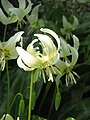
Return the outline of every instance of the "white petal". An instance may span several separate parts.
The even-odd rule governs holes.
[[[74,47],[77,51],[79,48],[79,39],[74,35],[73,35]]]
[[[28,66],[25,66],[21,59],[21,57],[18,57],[17,62],[18,66],[26,71],[31,71],[33,69],[26,67]]]
[[[14,8],[12,4],[7,0],[1,0],[2,5],[6,13],[10,14],[9,8]]]
[[[19,9],[25,9],[26,5],[26,1],[24,0],[22,0],[22,3],[21,0],[18,0],[19,4]]]
[[[75,65],[78,59],[78,54],[77,50],[73,47],[72,47],[68,44],[70,50],[72,55],[72,59],[70,65],[72,67]]]
[[[40,67],[39,66],[41,63],[41,61],[35,57],[35,56],[30,54],[22,48],[20,47],[16,47],[16,49],[21,58],[26,65],[26,66],[34,68]]]
[[[36,55],[36,52],[33,46],[33,44],[37,42],[38,40],[39,39],[35,39],[32,41],[33,42],[29,44],[27,48],[27,52],[28,52],[33,55]]]
[[[60,49],[60,40],[57,34],[53,31],[49,29],[45,28],[41,28],[40,31],[47,33],[53,36],[56,40],[58,45],[58,49]]]
[[[28,1],[28,5],[24,11],[26,16],[30,11],[31,11],[33,3],[32,5],[31,0],[26,0]]]
[[[67,67],[65,63],[66,62],[64,62],[60,60],[58,60],[58,62],[54,65],[61,71],[59,72],[64,73]]]
[[[58,59],[59,61],[60,55],[58,52],[55,57],[53,57],[50,61],[53,66],[55,63],[57,63]]]
[[[48,69],[48,73],[49,77],[48,81],[49,81],[53,82],[53,76],[51,71],[49,67]]]
[[[35,37],[36,35],[41,42],[43,47],[44,48],[42,48],[44,52],[42,52],[46,54],[44,55],[46,55],[50,57],[51,57],[55,56],[56,52],[56,48],[53,42],[49,36],[41,34],[35,34]]]
[[[0,70],[3,71],[5,67],[5,62],[6,64],[5,59],[1,60],[3,61],[0,60]]]
[[[21,35],[25,32],[21,31],[19,32],[18,32],[13,36],[6,42],[3,42],[4,48],[5,49],[10,50],[15,48],[16,43],[20,41]]]
[[[64,39],[60,38],[61,42],[61,46],[60,57],[64,57],[64,58],[70,55],[70,51],[67,45],[67,43]]]
[[[18,116],[17,119],[18,120],[20,120]]]

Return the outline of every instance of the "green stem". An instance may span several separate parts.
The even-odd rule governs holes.
[[[5,41],[6,37],[7,25],[5,25],[3,38],[3,43]]]
[[[10,79],[8,67],[8,61],[6,61],[6,67],[7,79],[8,84],[7,82],[8,85],[8,89],[7,87],[8,90],[8,94],[7,92],[8,95],[7,102],[7,113],[10,113]]]
[[[32,70],[31,75],[30,85],[29,98],[29,103],[28,116],[28,120],[30,120],[31,116],[31,109],[32,105],[31,107],[32,99],[32,95],[33,83],[33,79],[34,77],[33,72]]]
[[[11,105],[10,104],[10,109],[11,109],[17,97],[20,96],[22,100],[23,98],[23,97],[21,93],[17,93],[14,98]]]

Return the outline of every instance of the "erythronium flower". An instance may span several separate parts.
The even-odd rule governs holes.
[[[74,19],[72,24],[69,22],[67,20],[65,16],[63,16],[63,28],[60,29],[62,34],[62,35],[66,35],[66,40],[71,38],[72,34],[72,31],[76,30],[78,26],[78,20],[74,15],[73,18]]]
[[[26,6],[26,1],[24,0],[20,1],[22,0],[18,0],[19,6],[18,8],[14,7],[8,0],[1,0],[2,5],[4,9],[8,16],[6,16],[3,12],[1,8],[0,9],[0,21],[5,25],[13,23],[19,21],[17,22],[21,25],[20,21],[21,23],[22,21],[25,22],[23,19],[31,10],[32,6],[32,4],[30,0],[26,0],[28,1],[28,6]]]
[[[5,42],[1,42],[0,40],[0,70],[2,70],[3,71],[5,67],[5,61],[7,60],[16,59],[18,55],[16,49],[16,43],[20,41],[21,37],[21,35],[25,32],[22,31],[20,32],[18,32],[7,41]]]
[[[18,51],[19,56],[17,60],[17,62],[18,66],[26,71],[30,71],[38,68],[42,70],[43,72],[43,76],[44,74],[44,67],[46,70],[46,72],[49,77],[49,79],[47,79],[53,81],[53,79],[51,70],[52,68],[55,73],[55,70],[53,66],[59,59],[59,55],[58,51],[60,46],[60,41],[56,33],[53,31],[49,29],[43,28],[40,29],[40,30],[45,33],[49,34],[49,36],[45,34],[37,34],[33,35],[35,36],[39,39],[34,39],[28,46],[26,50],[26,51],[21,47],[16,47],[17,53]],[[53,41],[50,36],[50,35],[56,40],[58,47],[58,49],[55,45]],[[38,43],[40,44],[36,47],[33,46],[37,43]]]
[[[58,62],[54,65],[60,70],[61,74],[60,77],[62,77],[65,73],[66,75],[66,85],[68,86],[69,83],[74,84],[72,83],[76,83],[76,81],[74,75],[78,77],[79,77],[76,72],[75,72],[72,70],[76,63],[78,59],[78,54],[79,42],[78,38],[74,35],[73,34],[74,47],[73,47],[70,45],[66,43],[64,43],[66,42],[61,39],[59,40],[61,40],[61,44],[62,48],[61,46],[61,51],[64,51],[62,52],[61,53],[62,60],[58,60]],[[71,60],[67,57],[70,56],[71,56]]]

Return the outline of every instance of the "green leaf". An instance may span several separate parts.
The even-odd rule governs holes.
[[[58,110],[61,100],[61,95],[59,91],[56,93],[55,100],[55,109]]]
[[[24,103],[24,99],[21,99],[19,103],[19,108],[18,115],[21,116],[23,115],[25,106]]]
[[[42,79],[38,79],[35,83],[35,87],[36,97],[38,97],[41,91],[43,84],[43,80]]]

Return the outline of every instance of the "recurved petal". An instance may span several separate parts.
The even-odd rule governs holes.
[[[30,54],[22,48],[20,47],[16,47],[16,49],[23,62],[27,67],[32,68],[38,68],[40,66],[41,62],[41,60],[37,59],[35,56]]]
[[[22,3],[21,0],[18,0],[19,4],[19,8],[21,9],[25,9],[26,5],[26,1],[24,0],[22,0]]]
[[[75,65],[78,59],[78,54],[77,50],[73,47],[71,47],[68,43],[69,48],[71,52],[72,58],[70,65],[72,67]]]
[[[5,25],[7,25],[9,22],[8,18],[5,16],[1,8],[0,9],[0,22],[1,22]]]
[[[7,0],[1,0],[2,5],[5,11],[5,12],[9,14],[10,13],[9,8],[14,8],[14,6]]]
[[[60,57],[64,57],[64,58],[70,55],[70,51],[67,45],[67,42],[63,39],[61,37],[60,41],[61,39],[61,46]]]
[[[28,52],[33,55],[36,55],[36,52],[34,46],[33,47],[34,43],[35,43],[39,40],[38,39],[34,39],[27,47],[27,52]]]
[[[4,13],[0,7],[0,22],[1,22],[5,25],[12,24],[10,23],[15,23],[17,21],[17,17],[15,16],[11,16],[10,14],[10,17],[7,17]]]
[[[15,48],[16,43],[20,41],[21,35],[25,32],[21,31],[19,32],[18,32],[7,41],[8,42],[3,42],[4,49],[11,50]]]
[[[49,36],[41,34],[35,34],[35,36],[37,36],[40,41],[41,42],[43,47],[42,46],[43,52],[44,53],[48,56],[51,57],[55,56],[56,50],[56,48],[53,42]]]
[[[31,0],[26,0],[28,1],[28,5],[24,11],[26,16],[30,11],[31,11],[33,3],[32,5]]]
[[[77,51],[79,48],[79,39],[74,35],[73,35],[74,47]]]
[[[60,40],[57,34],[52,30],[45,28],[41,28],[40,31],[47,33],[54,37],[56,40],[58,45],[58,49],[60,49]]]
[[[22,61],[20,55],[17,60],[17,62],[18,66],[26,71],[29,71],[34,70],[30,68],[25,65]]]

